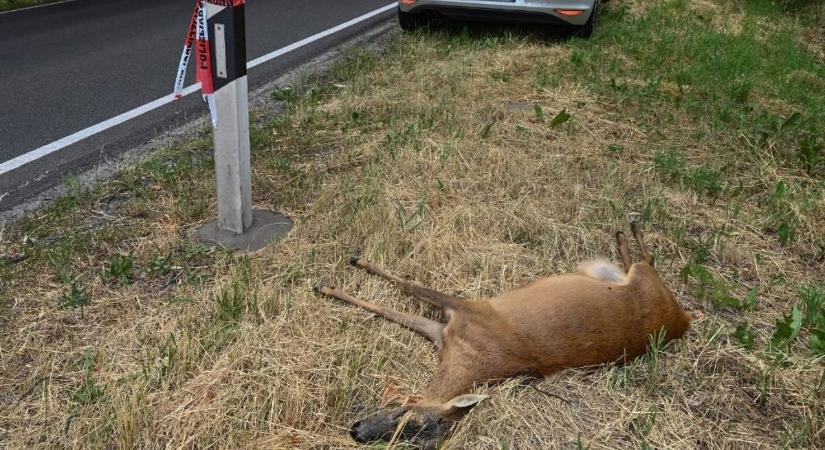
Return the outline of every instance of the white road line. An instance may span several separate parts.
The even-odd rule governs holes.
[[[0,15],[3,15],[22,11],[34,9],[48,6],[52,6],[60,4],[67,3],[75,1],[76,0],[64,0],[62,1],[48,3],[37,5],[21,8],[0,12]]]
[[[170,94],[72,134],[0,164],[0,176],[85,139],[173,102],[173,95]],[[247,67],[250,69],[317,41],[397,7],[397,2],[385,6],[294,43],[248,62]],[[187,87],[183,90],[182,95],[187,96],[200,90],[200,84],[196,83]]]
[[[300,48],[318,40],[343,30],[354,25],[390,10],[396,7],[397,3],[394,2],[390,4],[329,29],[292,44],[288,46],[257,58],[248,63],[248,68],[252,68]]]

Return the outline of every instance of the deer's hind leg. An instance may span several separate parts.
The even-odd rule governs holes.
[[[441,350],[443,346],[443,332],[445,325],[421,316],[404,313],[353,297],[338,289],[329,287],[319,282],[314,288],[316,292],[360,307],[406,327],[420,334],[428,339],[435,345],[438,350]]]
[[[454,309],[460,306],[461,299],[457,298],[403,279],[392,274],[376,266],[372,263],[365,259],[354,256],[350,258],[350,264],[358,268],[366,270],[368,273],[377,275],[396,284],[403,290],[414,297],[431,305],[432,306],[442,310]]]
[[[622,265],[626,274],[629,271],[632,264],[630,256],[629,248],[625,237],[623,231],[618,231],[616,234],[616,238],[618,250],[622,261]]]
[[[642,257],[643,262],[647,263],[648,265],[653,266],[654,264],[654,259],[652,255],[644,243],[644,237],[638,222],[635,221],[631,223],[631,231],[636,241],[639,246]]]

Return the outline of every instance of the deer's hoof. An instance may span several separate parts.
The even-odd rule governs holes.
[[[351,256],[349,259],[349,264],[353,266],[358,266],[358,263],[361,258],[357,256]]]

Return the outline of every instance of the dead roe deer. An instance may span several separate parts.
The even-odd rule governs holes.
[[[679,307],[673,294],[660,280],[638,225],[634,222],[630,228],[641,250],[642,261],[631,265],[630,254],[623,232],[615,234],[624,270],[602,259],[580,265],[577,272],[541,279],[490,299],[470,302],[426,288],[392,275],[361,258],[351,257],[351,264],[395,283],[412,296],[442,310],[446,318],[446,324],[423,317],[400,312],[355,298],[339,290],[319,283],[315,288],[319,293],[356,305],[413,330],[430,339],[439,351],[440,367],[421,398],[388,408],[352,425],[351,436],[359,442],[397,439],[433,449],[454,423],[487,396],[466,394],[475,385],[524,374],[545,376],[566,368],[582,367],[622,361],[645,353],[652,334],[664,331],[666,341],[681,337],[689,327],[690,316]]]

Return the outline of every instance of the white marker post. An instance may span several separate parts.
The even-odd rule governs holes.
[[[292,228],[292,222],[284,216],[268,211],[252,209],[248,100],[245,31],[244,0],[200,0],[195,11],[182,58],[182,66],[185,74],[185,64],[194,43],[197,79],[201,82],[202,92],[209,106],[214,131],[215,161],[217,188],[218,218],[198,229],[198,235],[202,240],[223,245],[229,248],[254,251],[283,236]],[[180,68],[177,78],[181,78]]]
[[[250,154],[248,102],[244,16],[244,5],[232,6],[218,6],[207,1],[205,10],[207,22],[209,53],[212,57],[210,65],[213,91],[210,107],[213,117],[218,200],[218,228],[242,235],[252,224]]]

